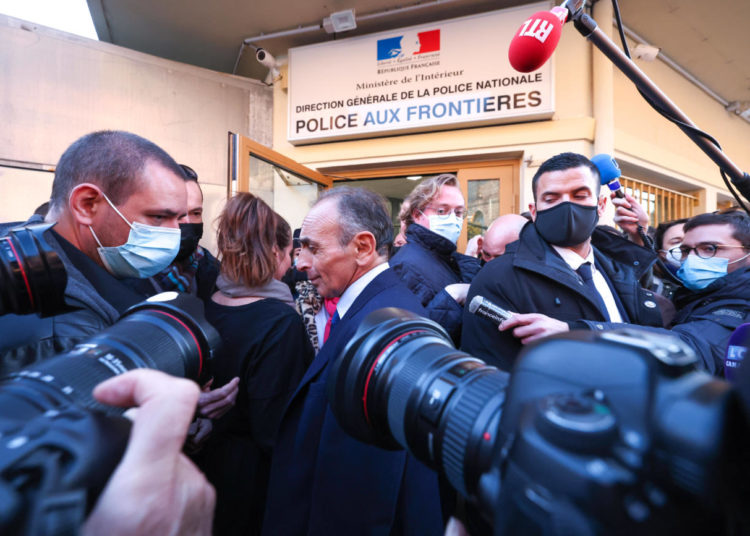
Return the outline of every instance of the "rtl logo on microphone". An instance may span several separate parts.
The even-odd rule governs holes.
[[[519,37],[531,37],[536,39],[541,43],[545,43],[547,39],[555,29],[555,24],[543,18],[537,17],[532,17],[524,22],[518,34]],[[549,11],[556,16],[564,24],[568,14],[567,9],[558,6]]]

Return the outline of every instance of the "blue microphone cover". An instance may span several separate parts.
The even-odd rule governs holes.
[[[591,158],[592,163],[596,166],[599,171],[600,177],[600,183],[603,185],[615,186],[610,184],[610,183],[617,180],[621,175],[621,171],[617,162],[613,156],[602,153]],[[619,181],[615,184],[619,187]]]

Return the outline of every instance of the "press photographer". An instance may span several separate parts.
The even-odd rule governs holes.
[[[83,136],[66,150],[56,167],[47,222],[57,222],[55,227],[44,232],[44,238],[62,262],[67,273],[67,283],[64,288],[64,309],[49,317],[7,315],[0,317],[0,375],[19,370],[25,366],[72,348],[75,344],[113,324],[123,312],[143,299],[120,282],[123,277],[149,277],[171,264],[179,248],[180,238],[178,219],[186,210],[186,188],[182,169],[165,151],[149,141],[134,134],[118,131],[100,131]],[[41,223],[40,216],[35,216],[26,224]],[[0,225],[0,235],[9,230]]]
[[[333,364],[327,386],[331,408],[342,428],[359,440],[388,449],[403,448],[444,475],[459,492],[479,506],[498,534],[737,534],[747,527],[745,482],[750,473],[744,458],[748,448],[747,427],[737,397],[727,383],[695,370],[697,358],[691,349],[674,337],[624,330],[605,333],[574,332],[529,347],[516,364],[512,377],[453,347],[447,334],[433,322],[399,309],[384,309],[371,313]]]

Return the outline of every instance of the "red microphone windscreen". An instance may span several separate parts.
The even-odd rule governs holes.
[[[538,69],[547,61],[554,51],[561,37],[563,24],[565,17],[556,7],[551,11],[540,11],[531,16],[519,29],[511,41],[508,54],[511,65],[516,71],[527,73]],[[566,9],[561,9],[567,14]]]

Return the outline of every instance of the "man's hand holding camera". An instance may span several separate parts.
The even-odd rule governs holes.
[[[137,407],[130,439],[125,455],[113,474],[84,527],[83,535],[175,534],[210,535],[215,501],[215,492],[204,476],[182,452],[183,444],[201,392],[194,383],[188,380],[175,378],[154,370],[134,370],[99,384],[94,391],[94,396],[102,403],[122,407]]]

